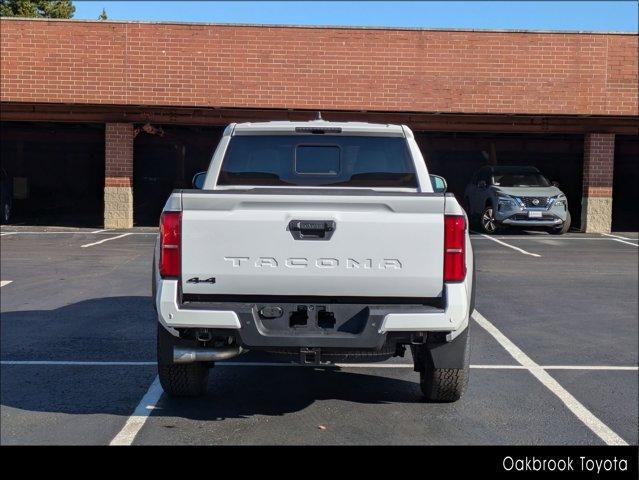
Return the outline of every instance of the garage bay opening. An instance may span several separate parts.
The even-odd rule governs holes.
[[[104,124],[45,123],[41,122],[2,122],[0,127],[1,145],[1,165],[3,172],[3,190],[7,189],[10,200],[10,217],[8,223],[15,224],[84,227],[102,227],[103,221],[105,155],[104,150]]]

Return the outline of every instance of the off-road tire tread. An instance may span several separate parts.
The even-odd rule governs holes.
[[[468,373],[467,369],[432,369],[421,375],[420,387],[424,395],[429,401],[440,402],[453,402],[459,400],[463,395],[467,387],[468,381]]]
[[[208,378],[208,367],[200,363],[194,363],[190,364],[158,364],[158,372],[161,385],[164,390],[168,395],[178,397],[191,397],[203,395],[206,391],[206,386]]]
[[[162,352],[173,351],[172,336],[164,330],[162,326],[158,324],[157,339],[158,376],[163,389],[169,396],[178,397],[191,397],[200,396],[206,393],[207,384],[210,364],[200,363],[176,364],[166,361],[166,355],[162,355]]]

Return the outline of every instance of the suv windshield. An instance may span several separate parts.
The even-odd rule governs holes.
[[[381,137],[326,135],[238,135],[231,138],[223,163],[217,185],[284,186],[369,187],[417,188],[416,172],[404,138],[396,137]]]
[[[515,172],[511,173],[500,173],[494,172],[492,179],[492,184],[496,186],[509,187],[548,187],[552,185],[550,183],[545,177],[539,173],[528,173],[524,172],[518,173]]]

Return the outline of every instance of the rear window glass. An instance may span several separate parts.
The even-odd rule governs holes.
[[[242,135],[232,137],[224,159],[217,185],[250,186],[293,186],[372,187],[417,188],[416,173],[404,139],[399,137],[378,137],[327,135],[263,135],[247,136]]]
[[[296,147],[295,164],[295,170],[297,174],[310,175],[338,175],[340,171],[340,148],[336,146],[316,145],[300,145]]]

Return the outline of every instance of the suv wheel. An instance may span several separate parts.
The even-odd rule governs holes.
[[[498,228],[497,224],[494,217],[494,211],[492,206],[488,205],[484,210],[482,214],[480,224],[483,232],[489,234],[493,234],[497,232]]]
[[[182,364],[166,363],[162,360],[163,356],[161,352],[170,349],[171,353],[173,348],[172,335],[158,324],[157,347],[158,369],[158,374],[161,385],[163,389],[169,396],[178,397],[192,397],[204,395],[206,392],[209,373],[209,365],[201,362]]]
[[[548,232],[555,235],[561,235],[566,233],[569,231],[571,224],[571,217],[569,212],[567,212],[566,220],[564,222],[560,227],[552,228]]]

